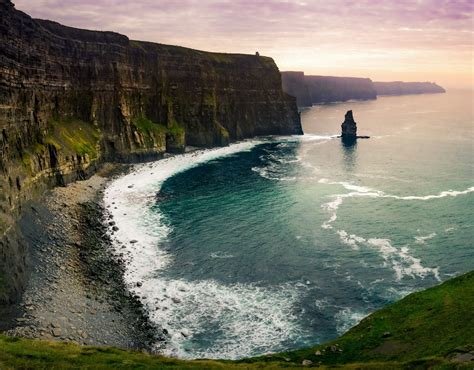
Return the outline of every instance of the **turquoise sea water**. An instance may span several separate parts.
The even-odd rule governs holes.
[[[381,97],[375,101],[342,103],[316,106],[301,113],[305,136],[264,138],[234,145],[228,148],[192,153],[143,166],[112,184],[105,197],[121,230],[115,234],[117,251],[126,251],[129,264],[127,279],[131,289],[141,296],[153,319],[171,333],[168,343],[158,345],[164,353],[187,358],[206,357],[235,358],[307,346],[336,337],[371,312],[410,293],[433,285],[474,268],[474,174],[473,161],[474,147],[473,96],[465,91],[443,94],[395,97]],[[353,110],[359,134],[372,136],[346,147],[337,137],[345,111]]]

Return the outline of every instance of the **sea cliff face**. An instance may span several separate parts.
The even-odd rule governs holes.
[[[401,95],[414,94],[437,93],[444,93],[447,91],[445,89],[435,83],[431,82],[407,82],[396,81],[392,82],[374,82],[374,86],[377,92],[377,95]]]
[[[342,77],[320,76],[307,76],[305,80],[310,92],[313,104],[344,101],[355,99],[360,100],[365,100],[376,99],[376,93],[373,87],[372,81],[368,78]]]
[[[376,93],[371,80],[367,78],[343,77],[319,76],[305,76],[303,72],[282,72],[282,82],[283,90],[289,94],[297,98],[298,107],[305,107],[320,103],[324,103],[345,101],[353,99],[362,100],[376,99]]]
[[[312,99],[308,85],[306,84],[304,72],[295,72],[290,71],[281,73],[282,79],[282,84],[283,90],[292,96],[296,97],[298,107],[309,107],[313,105]]]
[[[0,0],[0,271],[0,303],[11,300],[20,293],[23,282],[24,249],[15,229],[15,220],[26,201],[40,195],[48,188],[86,177],[103,161],[133,161],[159,158],[165,152],[180,152],[187,145],[208,147],[226,145],[230,142],[258,135],[302,133],[299,115],[294,98],[283,92],[279,70],[271,58],[249,55],[210,53],[178,47],[129,40],[126,36],[111,32],[98,32],[70,28],[51,21],[36,20],[17,10],[9,0]]]

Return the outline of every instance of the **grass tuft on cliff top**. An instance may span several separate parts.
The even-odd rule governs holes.
[[[311,361],[310,366],[317,366],[321,369],[330,368],[361,369],[473,369],[473,362],[459,362],[459,356],[474,352],[474,272],[470,272],[427,290],[409,295],[400,301],[374,313],[336,340],[307,349],[236,361],[185,361],[107,347],[81,346],[57,342],[49,342],[0,336],[0,369],[106,369],[110,368],[127,369],[252,369],[301,368],[304,360]]]

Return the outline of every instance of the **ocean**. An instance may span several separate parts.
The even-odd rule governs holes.
[[[342,334],[368,314],[415,291],[429,287],[474,268],[474,131],[473,96],[471,92],[454,91],[443,94],[381,97],[373,101],[356,101],[315,106],[301,113],[304,136],[266,137],[243,141],[223,148],[200,150],[137,166],[130,173],[111,182],[103,199],[120,230],[111,234],[115,253],[123,253],[127,266],[125,277],[131,291],[140,296],[152,320],[168,332],[169,341],[155,345],[163,354],[184,358],[238,358],[303,347],[329,340]],[[353,110],[359,134],[372,136],[345,146],[338,137],[345,112]]]

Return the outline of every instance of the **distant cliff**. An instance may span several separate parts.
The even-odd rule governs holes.
[[[312,105],[312,100],[309,88],[306,82],[304,72],[281,72],[282,80],[282,86],[284,91],[290,95],[295,97],[299,107],[307,107]]]
[[[314,104],[336,102],[351,100],[367,100],[376,99],[378,95],[399,95],[433,93],[444,93],[445,89],[435,83],[427,82],[373,82],[368,78],[341,77],[319,76],[307,76],[302,72],[293,72],[281,72],[283,90],[292,96],[296,97],[298,106],[301,108],[310,106]]]
[[[393,82],[374,82],[374,86],[377,93],[377,95],[401,95],[414,94],[437,93],[446,93],[445,89],[435,83],[429,82],[407,82],[395,81]]]
[[[311,106],[313,104],[334,102],[352,100],[352,99],[363,100],[376,99],[376,93],[372,81],[368,78],[341,77],[319,76],[305,76],[303,72],[282,72],[282,84],[284,91],[297,98],[297,102],[299,107]]]
[[[82,178],[94,171],[97,164],[106,160],[128,161],[158,158],[165,152],[180,152],[187,145],[210,147],[258,135],[279,134],[301,134],[302,130],[295,100],[282,91],[280,73],[272,58],[248,55],[210,53],[173,46],[128,40],[126,36],[111,32],[98,32],[70,28],[51,21],[36,20],[17,10],[9,0],[0,0],[0,256],[0,302],[11,298],[21,288],[23,253],[14,229],[15,218],[26,201],[40,194],[49,187]]]

